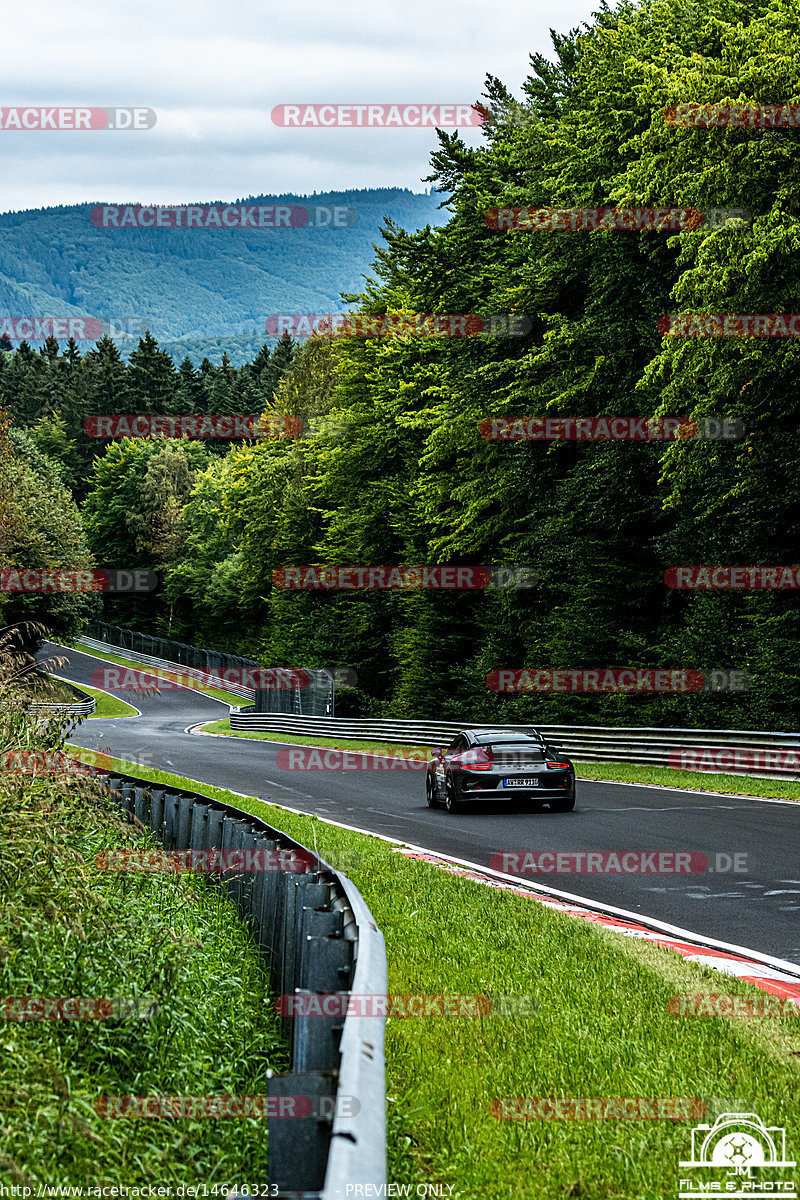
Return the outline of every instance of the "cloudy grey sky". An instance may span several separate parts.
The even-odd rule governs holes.
[[[517,97],[528,70],[529,52],[550,50],[549,27],[564,31],[592,18],[592,0],[509,0],[493,5],[483,0],[405,0],[390,4],[383,0],[308,0],[293,4],[268,4],[261,0],[142,0],[130,5],[88,0],[72,5],[59,0],[7,7],[3,17],[3,78],[0,107],[145,105],[158,113],[155,129],[138,131],[1,129],[3,164],[0,211],[97,201],[171,204],[232,199],[258,193],[302,193],[352,187],[404,186],[422,192],[436,138],[432,131],[409,129],[281,129],[271,122],[271,109],[281,103],[471,103],[480,98],[486,72],[500,77]],[[472,129],[462,135],[476,145],[483,135]]]

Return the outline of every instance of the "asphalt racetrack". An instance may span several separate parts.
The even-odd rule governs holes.
[[[496,852],[589,851],[702,852],[713,869],[739,855],[740,872],[710,870],[695,874],[521,874],[521,878],[546,885],[800,965],[800,804],[624,784],[578,781],[575,811],[556,815],[519,806],[473,808],[453,816],[425,804],[425,770],[291,770],[277,766],[278,742],[208,737],[185,732],[187,727],[226,717],[228,707],[198,692],[174,687],[145,698],[133,693],[115,693],[143,711],[139,718],[84,721],[69,738],[74,744],[259,798],[487,867]],[[47,643],[39,658],[61,655],[70,661],[56,672],[78,684],[92,684],[92,673],[102,666],[100,659]]]

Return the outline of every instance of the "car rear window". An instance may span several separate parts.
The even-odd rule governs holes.
[[[490,749],[493,757],[507,762],[516,760],[521,761],[544,760],[544,746],[537,742],[531,740],[526,742],[515,741],[511,742],[498,742],[485,744],[485,748]]]

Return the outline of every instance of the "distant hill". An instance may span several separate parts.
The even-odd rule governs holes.
[[[340,311],[340,292],[360,291],[374,257],[373,244],[382,242],[379,230],[386,216],[409,231],[445,223],[449,214],[440,207],[442,193],[418,194],[406,189],[385,188],[296,195],[268,195],[202,203],[263,205],[282,204],[345,205],[355,210],[355,224],[342,229],[99,229],[90,222],[91,204],[0,214],[0,317],[93,317],[120,325],[125,319],[138,318],[179,363],[186,354],[197,364],[205,357],[217,364],[225,350],[235,366],[251,360],[266,340],[263,321],[271,313]],[[123,353],[139,344],[135,323],[132,336],[111,333]],[[82,342],[82,353],[93,343]]]

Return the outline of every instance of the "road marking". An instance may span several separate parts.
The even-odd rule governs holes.
[[[696,795],[706,797],[712,796],[785,805],[797,806],[800,800],[785,799],[774,797],[767,797],[738,793],[717,792],[699,789],[678,788],[674,785],[640,783],[615,780],[594,779],[578,775],[577,780],[582,784],[614,785],[620,787],[645,787],[657,790],[679,791],[686,795]],[[748,776],[745,778],[757,778],[760,776]],[[797,782],[795,779],[788,782]]]
[[[680,806],[631,806],[608,808],[600,808],[592,807],[583,811],[610,813],[635,812],[646,812],[651,813],[675,811],[683,812],[712,811],[722,810],[729,811],[749,811],[749,807],[745,805],[730,806],[726,805],[684,805]]]

